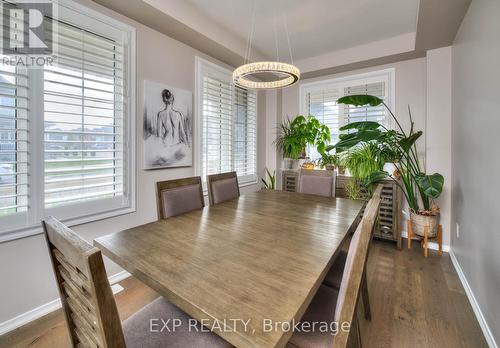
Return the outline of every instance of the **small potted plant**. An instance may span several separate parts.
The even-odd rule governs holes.
[[[270,172],[267,168],[265,168],[266,174],[266,178],[261,178],[261,181],[263,185],[262,188],[268,190],[275,190],[276,186],[276,175],[274,170],[272,176]]]
[[[351,123],[339,129],[348,132],[340,135],[340,141],[334,146],[338,152],[347,151],[363,144],[370,144],[383,154],[387,162],[392,163],[400,176],[399,180],[391,176],[386,171],[378,170],[373,172],[364,180],[367,185],[388,177],[392,178],[401,189],[408,203],[410,212],[410,219],[412,223],[413,232],[420,236],[424,236],[424,226],[428,227],[428,237],[434,237],[437,233],[437,227],[439,223],[439,208],[435,202],[442,192],[444,183],[444,177],[438,173],[429,174],[425,173],[417,155],[416,141],[421,137],[423,131],[415,131],[410,109],[409,111],[410,129],[405,131],[394,114],[379,97],[368,95],[353,95],[340,98],[337,103],[358,106],[368,105],[373,106],[383,105],[394,120],[397,126],[396,130],[388,129],[378,122],[366,121]]]
[[[283,155],[284,168],[289,169],[294,169],[298,167],[298,158],[306,158],[306,148],[308,144],[316,146],[319,150],[324,151],[330,139],[330,132],[327,126],[319,122],[314,116],[310,115],[306,117],[299,115],[292,120],[287,119],[281,123],[275,143],[278,150],[282,151]]]
[[[339,154],[334,153],[330,153],[330,151],[335,147],[332,145],[328,145],[322,153],[318,148],[318,152],[320,153],[321,157],[318,161],[318,165],[322,168],[326,169],[327,170],[334,170],[337,166],[337,169],[340,165],[340,158]]]

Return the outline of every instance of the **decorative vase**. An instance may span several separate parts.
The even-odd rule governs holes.
[[[433,215],[423,215],[415,213],[410,210],[410,219],[412,226],[412,233],[413,233],[419,236],[424,237],[424,230],[425,226],[428,226],[428,238],[432,238],[437,236],[437,232],[439,223],[439,214]]]
[[[339,175],[344,175],[345,173],[345,167],[341,166],[338,166],[337,169]]]
[[[333,171],[335,168],[335,166],[333,165],[326,165],[325,168],[327,171]]]

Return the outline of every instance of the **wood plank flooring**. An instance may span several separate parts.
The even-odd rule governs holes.
[[[373,348],[392,347],[396,348],[433,347],[445,348],[472,347],[477,348],[488,347],[448,254],[439,257],[435,251],[430,251],[428,259],[424,259],[422,250],[415,242],[412,250],[396,251],[395,244],[375,241],[370,251],[368,266],[368,276],[372,314],[372,322],[361,320],[363,347]],[[49,348],[70,347],[70,341],[61,311],[57,311],[12,332],[0,337],[0,347],[23,347]],[[115,296],[122,321],[159,295],[132,277],[119,283],[126,289]]]

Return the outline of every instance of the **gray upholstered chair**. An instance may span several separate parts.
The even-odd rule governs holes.
[[[190,317],[185,313],[162,297],[155,300],[134,314],[125,321],[122,327],[113,295],[109,284],[100,250],[88,243],[70,229],[54,218],[50,217],[43,222],[48,247],[73,347],[133,348],[148,347],[232,347],[225,340],[210,332],[198,330],[189,330]],[[181,319],[182,326],[176,328],[175,332],[166,330],[157,330],[152,332],[150,319],[167,322],[171,319]],[[202,325],[198,323],[199,329]]]
[[[217,174],[207,176],[207,182],[209,199],[210,205],[214,205],[230,200],[234,199],[240,196],[238,181],[236,172],[229,172],[225,173]]]
[[[355,232],[350,243],[339,289],[335,289],[322,284],[319,288],[302,318],[300,322],[308,322],[312,328],[313,323],[335,323],[339,325],[337,333],[314,330],[301,330],[295,331],[289,341],[288,347],[308,348],[313,347],[325,347],[342,348],[347,347],[348,339],[353,346],[361,347],[361,340],[358,319],[356,313],[357,304],[363,275],[366,267],[366,260],[373,230],[380,203],[380,193],[369,202],[365,211],[365,215]],[[341,331],[340,326],[346,322],[351,323],[349,332]]]
[[[298,192],[303,193],[323,196],[328,197],[335,197],[335,171],[319,170],[311,170],[301,169],[299,179]]]
[[[157,192],[157,199],[158,215],[159,219],[164,219],[199,209],[204,208],[204,202],[201,178],[199,177],[192,177],[165,181],[157,182],[156,188]]]

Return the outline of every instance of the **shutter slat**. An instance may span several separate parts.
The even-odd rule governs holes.
[[[126,84],[124,80],[123,51],[122,44],[59,21],[54,27],[59,36],[58,59],[55,65],[44,69],[44,99],[45,111],[44,120],[45,206],[50,207],[76,203],[88,200],[123,194],[124,152],[123,140],[124,134],[124,121],[122,115],[125,108]]]

